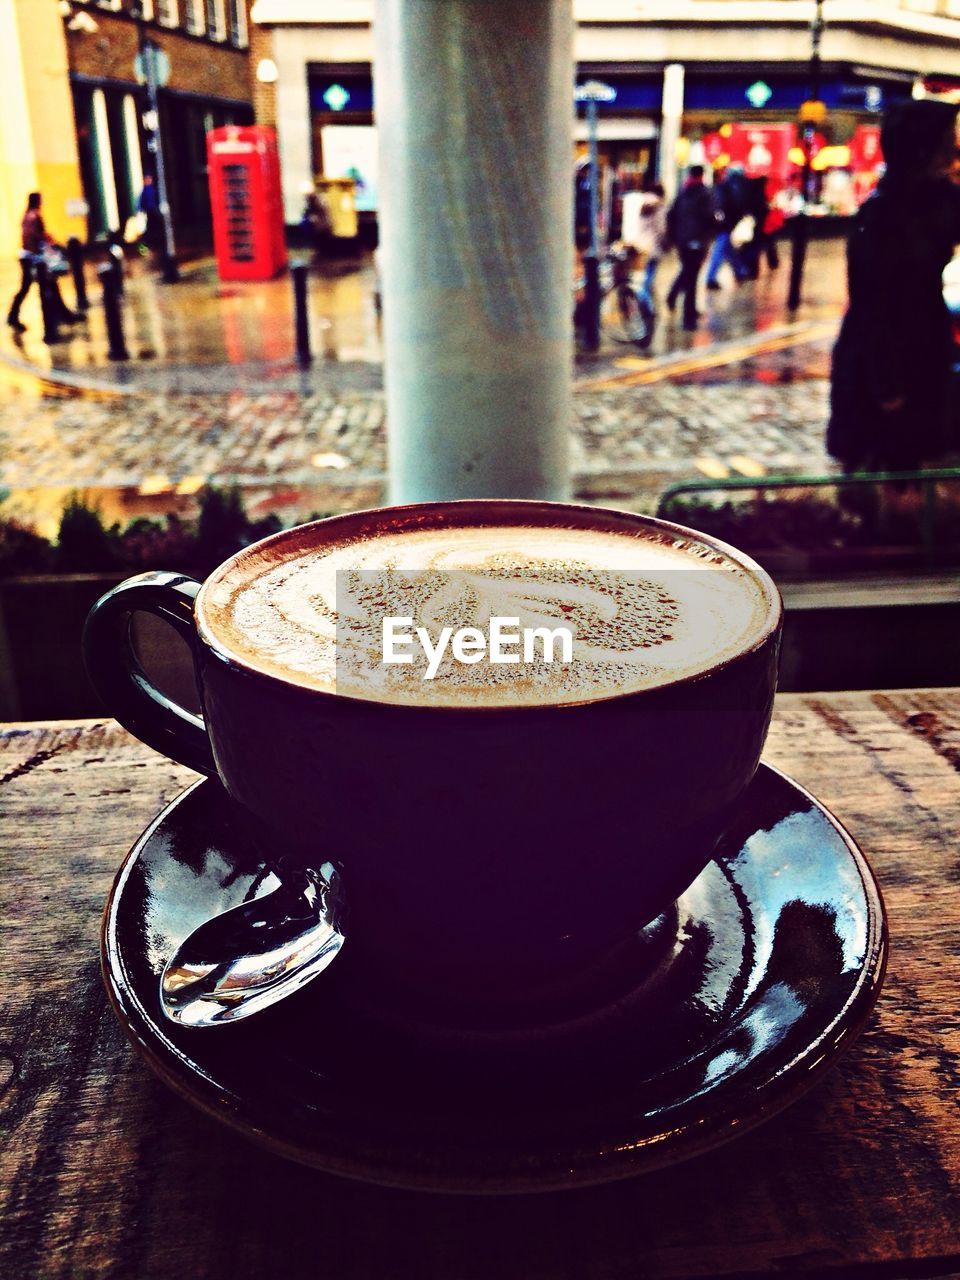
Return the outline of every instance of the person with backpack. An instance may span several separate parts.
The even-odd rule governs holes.
[[[716,222],[712,197],[704,182],[704,169],[702,165],[692,165],[683,186],[671,205],[667,214],[667,227],[670,241],[676,248],[680,261],[680,269],[669,290],[667,300],[671,311],[683,295],[683,328],[689,331],[696,330],[699,313],[696,308],[696,299],[699,276],[708,249],[715,232]]]

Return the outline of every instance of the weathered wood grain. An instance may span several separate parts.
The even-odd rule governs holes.
[[[250,1276],[488,1280],[504,1277],[601,1280],[765,1273],[914,1275],[947,1274],[960,1264],[960,690],[787,696],[780,698],[766,756],[815,792],[849,826],[874,864],[886,895],[893,943],[886,989],[866,1032],[825,1081],[786,1113],[723,1149],[646,1179],[556,1195],[480,1200],[432,1196],[359,1186],[290,1166],[204,1119],[164,1090],[133,1054],[106,1003],[96,966],[100,913],[113,873],[137,833],[192,777],[105,722],[11,727],[0,735],[0,1271],[2,1277],[233,1278]]]

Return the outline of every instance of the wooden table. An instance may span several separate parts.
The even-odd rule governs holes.
[[[0,1275],[17,1280],[38,1277],[186,1278],[299,1276],[468,1280],[644,1277],[799,1273],[840,1277],[945,1275],[960,1267],[960,690],[781,696],[766,756],[808,786],[849,826],[876,868],[888,905],[893,949],[884,993],[863,1037],[821,1084],[781,1116],[721,1149],[660,1174],[597,1188],[529,1197],[462,1198],[380,1189],[309,1172],[263,1152],[168,1094],[134,1055],[108,1006],[98,970],[98,934],[102,904],[121,857],[150,817],[193,778],[106,722],[8,726],[0,735],[0,948]]]

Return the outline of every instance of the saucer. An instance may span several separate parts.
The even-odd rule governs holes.
[[[248,827],[216,781],[199,781],[167,807],[138,840],[118,873],[103,916],[102,961],[108,992],[124,1029],[155,1073],[186,1100],[284,1156],[332,1173],[404,1188],[493,1193],[549,1190],[606,1182],[666,1166],[722,1143],[780,1111],[816,1082],[862,1027],[880,991],[888,942],[882,900],[871,870],[850,836],[816,800],[782,773],[762,764],[745,798],[737,826],[696,882],[621,955],[622,979],[606,1005],[537,1027],[436,1035],[416,1020],[370,1013],[337,978],[339,959],[314,982],[275,1007],[247,1020],[204,1030],[177,1027],[161,1013],[159,983],[166,960],[190,931],[215,914],[276,888],[277,880],[249,841]]]

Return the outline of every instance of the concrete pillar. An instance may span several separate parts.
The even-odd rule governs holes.
[[[304,203],[304,187],[314,179],[312,159],[311,114],[307,65],[304,61],[301,35],[295,27],[274,29],[273,55],[278,69],[275,107],[279,124],[278,133],[285,221],[292,224],[300,221]]]
[[[380,152],[380,230],[391,501],[398,502],[483,496],[561,499],[568,493],[568,454],[571,413],[573,13],[567,0],[377,0],[374,12],[374,88]]]
[[[684,95],[684,65],[674,63],[665,66],[662,99],[662,122],[659,144],[659,179],[665,189],[667,200],[672,200],[678,188],[677,145],[681,135]]]

